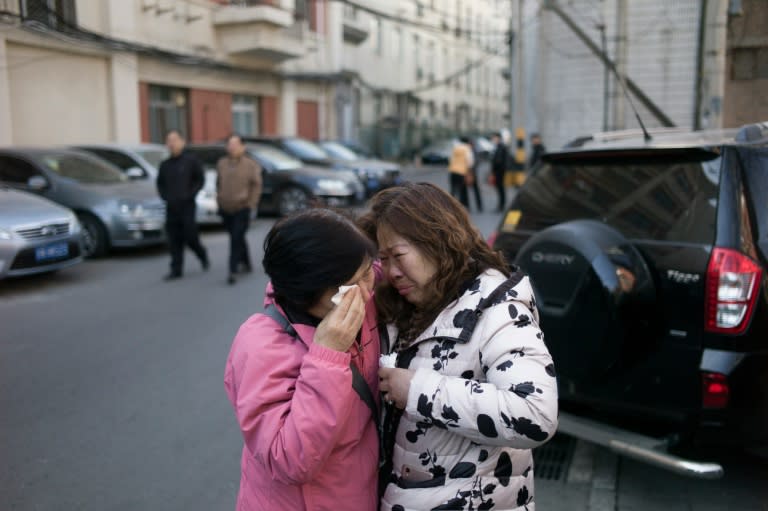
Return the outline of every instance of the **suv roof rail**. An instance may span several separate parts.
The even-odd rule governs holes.
[[[744,143],[755,142],[762,140],[768,137],[768,122],[761,122],[742,126],[739,130],[735,138],[736,141]]]

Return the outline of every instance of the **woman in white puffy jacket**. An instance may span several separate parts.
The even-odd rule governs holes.
[[[437,187],[426,183],[409,184],[381,192],[372,199],[370,212],[361,219],[362,226],[377,243],[386,284],[375,294],[381,321],[386,324],[391,351],[397,354],[396,368],[380,368],[380,388],[387,406],[384,444],[390,456],[381,508],[385,511],[452,509],[534,510],[534,471],[531,449],[548,441],[557,429],[557,389],[554,367],[538,324],[538,313],[528,278],[516,270],[511,272],[500,255],[489,248],[471,222],[464,206]]]

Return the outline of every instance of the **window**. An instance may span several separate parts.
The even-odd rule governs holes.
[[[423,72],[421,67],[420,48],[420,39],[418,34],[414,34],[413,39],[414,55],[414,59],[416,74],[416,79],[421,80],[423,76]]]
[[[87,148],[87,151],[109,162],[124,171],[134,167],[141,169],[143,178],[149,177],[147,173],[133,158],[122,152],[110,149],[94,148]]]
[[[32,177],[40,174],[32,165],[20,159],[6,156],[0,156],[0,182],[17,185],[22,185],[26,186],[28,180]]]
[[[737,48],[732,50],[732,54],[731,75],[733,80],[747,80],[768,78],[768,48]]]
[[[434,41],[428,41],[427,64],[427,77],[429,82],[434,82],[435,78],[435,45]]]
[[[186,136],[188,132],[188,93],[186,89],[182,89],[155,85],[149,85],[149,107],[150,141],[163,144],[166,133],[173,129],[178,130]]]
[[[396,59],[401,59],[403,55],[403,33],[402,28],[396,26],[392,40],[392,44],[393,46],[392,50],[392,54]]]
[[[21,5],[23,18],[37,21],[49,26],[59,29],[65,29],[76,25],[76,19],[75,0],[22,0]]]
[[[537,229],[574,218],[597,219],[617,229],[630,238],[703,243],[711,243],[716,219],[716,213],[720,158],[707,161],[692,161],[685,155],[647,156],[643,158],[618,155],[599,164],[573,162],[545,163],[532,174],[516,200],[523,213],[518,229]],[[700,158],[712,158],[706,154]]]
[[[375,24],[376,37],[375,38],[375,46],[374,50],[377,55],[382,55],[383,37],[383,26],[381,18],[377,18]]]
[[[254,96],[242,95],[235,94],[232,98],[232,124],[234,132],[243,135],[254,135],[258,134],[258,98]]]

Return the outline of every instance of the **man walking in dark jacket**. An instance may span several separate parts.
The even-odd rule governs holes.
[[[499,133],[495,133],[492,138],[492,142],[496,145],[492,156],[491,163],[491,169],[493,174],[498,196],[498,212],[502,212],[506,205],[505,175],[507,170],[507,164],[509,157],[507,149]]]
[[[192,155],[184,151],[185,141],[181,133],[172,129],[166,136],[166,145],[171,153],[169,158],[161,162],[157,179],[157,188],[160,196],[166,203],[166,227],[171,257],[170,273],[164,279],[171,280],[181,278],[183,271],[184,246],[185,244],[196,254],[204,270],[208,270],[209,262],[206,250],[200,242],[196,220],[196,196],[204,184],[204,173],[201,163]]]
[[[227,281],[230,285],[235,283],[235,274],[239,272],[241,264],[245,272],[249,272],[253,269],[249,253],[246,235],[252,216],[256,215],[262,187],[261,168],[256,162],[245,154],[245,148],[241,136],[234,134],[229,137],[227,145],[227,156],[222,157],[217,164],[217,200],[221,217],[230,237],[229,275]]]

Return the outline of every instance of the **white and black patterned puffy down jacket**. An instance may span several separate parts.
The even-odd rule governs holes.
[[[538,314],[528,278],[517,276],[519,282],[493,302],[481,315],[468,341],[461,339],[461,333],[481,301],[508,279],[496,270],[488,270],[479,276],[457,301],[448,306],[411,345],[400,353],[398,365],[414,370],[406,408],[397,428],[393,457],[394,482],[388,484],[381,504],[384,511],[409,511],[439,509],[534,510],[532,450],[554,436],[557,426],[557,390],[554,366],[538,324]],[[389,325],[390,339],[396,339],[396,330]]]

